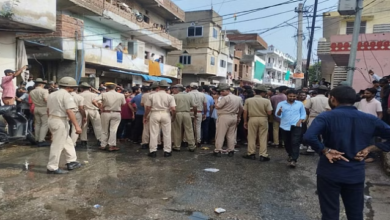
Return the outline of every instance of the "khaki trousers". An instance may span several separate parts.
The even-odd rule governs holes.
[[[234,151],[235,141],[236,135],[235,137],[237,125],[237,115],[235,114],[221,114],[223,115],[219,115],[217,120],[216,127],[216,136],[215,147],[216,147],[215,151],[218,152],[222,150],[223,144],[226,136],[227,141],[228,151]]]
[[[100,138],[101,143],[101,147],[106,147],[107,145],[112,146],[116,146],[117,129],[118,129],[121,120],[121,116],[120,112],[103,112],[101,116],[101,122],[102,126],[101,139]]]
[[[142,143],[140,144],[149,144],[150,142],[150,131],[149,120],[148,122],[144,124],[143,128],[142,139]],[[161,143],[161,136],[159,132],[159,135],[157,137],[158,145],[162,144]],[[148,118],[150,119],[150,115]]]
[[[177,112],[175,121],[172,124],[172,137],[174,145],[173,148],[180,150],[178,149],[180,149],[183,138],[185,136],[189,145],[188,145],[191,150],[195,149],[196,148],[193,129],[192,126],[191,117],[189,112]],[[184,133],[183,135],[183,131],[184,129]]]
[[[158,136],[160,136],[160,130],[161,128],[163,134],[164,150],[166,152],[170,152],[172,151],[171,146],[172,145],[171,138],[171,117],[169,112],[163,111],[155,111],[150,114],[149,124],[150,128],[150,142],[149,144],[150,152],[154,152],[158,150],[157,149]]]
[[[259,156],[268,157],[267,150],[267,146],[268,124],[268,117],[250,117],[248,123],[248,155],[251,155],[256,153],[256,141],[258,137],[259,139],[260,145]]]
[[[279,145],[279,134],[280,122],[274,120],[273,123],[273,140],[274,144]]]
[[[196,116],[196,131],[195,131],[197,136],[196,139],[197,137],[196,143],[201,143],[201,131],[202,117],[202,113],[200,112],[198,112]],[[191,112],[191,116],[193,117],[194,116],[193,112]],[[188,142],[187,138],[186,137],[186,142]]]
[[[45,138],[47,134],[48,130],[48,122],[47,107],[35,107],[34,112],[35,133],[35,137],[36,141],[41,142],[45,141]]]
[[[76,129],[74,125],[72,123],[71,131],[71,135],[70,135],[72,140],[74,144],[75,147],[76,145],[76,143],[78,139],[79,135],[80,134],[76,134]],[[82,116],[80,112],[75,112],[76,119],[78,123],[79,126],[82,127]]]
[[[77,159],[75,148],[72,141],[71,137],[69,135],[69,128],[70,130],[69,122],[67,118],[63,118],[52,116],[50,116],[48,120],[48,125],[53,138],[53,141],[50,147],[50,152],[49,161],[47,167],[48,170],[53,171],[58,169],[59,164],[62,151],[65,150],[66,163],[75,162]]]
[[[316,117],[317,116],[309,116],[307,127],[308,128],[309,128],[312,122],[313,122]]]
[[[102,123],[100,114],[99,114],[98,110],[85,109],[86,116],[87,118],[87,123],[82,127],[82,131],[81,138],[80,136],[81,141],[86,141],[88,140],[87,133],[89,122],[92,123],[93,128],[96,139],[99,141],[101,140],[102,126],[101,122]]]

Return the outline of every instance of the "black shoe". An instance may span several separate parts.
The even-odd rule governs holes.
[[[270,157],[266,157],[260,156],[260,159],[258,159],[262,162],[266,162],[270,161]]]
[[[172,156],[172,152],[164,152],[164,157],[171,157]]]
[[[163,150],[163,148],[164,148],[162,144],[160,145],[158,145],[157,148],[159,150]]]
[[[38,142],[37,145],[39,147],[46,147],[51,145],[51,143],[47,142],[43,141],[45,142]]]
[[[188,142],[182,142],[181,147],[186,148],[188,147]]]
[[[52,170],[47,170],[47,174],[68,174],[69,172],[64,170],[58,169],[57,170],[51,171]]]
[[[189,149],[189,152],[195,152],[196,148],[192,149]]]
[[[216,157],[221,157],[222,156],[221,152],[213,152],[213,155]]]
[[[176,152],[180,152],[181,150],[180,149],[172,148],[172,150]]]
[[[230,151],[229,153],[228,151],[228,156],[231,157],[233,157],[235,152],[234,151]]]
[[[101,146],[101,141],[98,140],[97,143],[98,146]],[[87,146],[87,141],[85,141],[85,146]]]
[[[250,154],[252,155],[244,155],[243,158],[247,159],[256,160],[256,158],[255,154]]]
[[[290,155],[287,159],[288,162],[292,162],[292,157]]]
[[[141,149],[149,149],[149,144],[142,144],[141,147]]]
[[[65,164],[67,165],[67,169],[69,170],[73,170],[81,167],[82,165],[78,162],[73,162]]]
[[[150,157],[155,158],[157,155],[156,151],[152,152],[151,152],[147,155]]]

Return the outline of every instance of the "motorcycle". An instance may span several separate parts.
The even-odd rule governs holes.
[[[0,114],[4,119],[7,123],[7,124],[0,120],[0,145],[13,142],[22,140],[26,140],[32,144],[36,144],[35,138],[31,131],[28,128],[28,119],[20,111],[19,113],[16,105],[9,106],[0,106]],[[5,128],[8,124],[8,129]]]

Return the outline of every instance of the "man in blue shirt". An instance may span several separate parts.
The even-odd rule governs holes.
[[[304,141],[313,147],[311,148],[320,154],[320,158],[317,169],[317,188],[322,215],[322,219],[339,219],[339,195],[342,197],[348,220],[363,220],[364,196],[365,168],[364,160],[368,153],[377,147],[385,151],[390,151],[390,126],[375,116],[358,111],[354,105],[356,98],[356,92],[351,87],[345,86],[340,86],[335,88],[330,92],[329,105],[334,110],[321,113],[316,118],[304,136]],[[371,140],[376,135],[388,141],[370,145]],[[321,134],[324,141],[322,144],[317,137]]]
[[[206,96],[207,108],[207,112],[205,120],[202,121],[201,128],[201,137],[203,144],[208,144],[209,140],[209,132],[210,120],[211,120],[210,116],[210,112],[212,112],[214,108],[214,100],[209,94],[210,89],[209,86],[203,86],[202,91],[205,95]]]
[[[137,94],[131,101],[132,105],[134,102],[136,105],[136,109],[134,125],[132,128],[132,141],[136,143],[139,143],[142,136],[143,126],[143,118],[145,110],[143,106],[141,106],[141,103],[142,95],[149,92],[150,91],[150,87],[142,87],[141,90],[142,93]]]
[[[294,90],[288,90],[286,94],[288,99],[279,103],[275,111],[275,116],[281,119],[280,126],[282,133],[283,141],[284,139],[285,148],[288,154],[288,161],[291,168],[295,168],[299,155],[300,146],[301,140],[302,127],[302,123],[306,118],[306,111],[304,106],[302,102],[296,101],[297,97],[297,92]]]

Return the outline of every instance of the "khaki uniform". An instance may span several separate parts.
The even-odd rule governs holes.
[[[202,119],[202,115],[204,111],[204,106],[205,102],[207,105],[207,100],[205,95],[197,90],[193,90],[189,93],[187,93],[193,97],[195,104],[197,108],[196,123],[196,132],[197,138],[196,143],[201,143],[201,129]],[[192,110],[191,113],[191,117],[194,117],[194,114]]]
[[[82,125],[82,116],[79,110],[79,106],[84,106],[84,98],[75,92],[72,92],[71,94],[77,107],[78,108],[73,109],[73,111],[76,117],[76,119],[81,129]],[[78,140],[79,134],[76,134],[76,129],[74,125],[72,124],[71,134],[71,138],[75,146],[77,141]]]
[[[121,119],[121,106],[127,103],[124,95],[113,90],[109,91],[110,92],[103,93],[99,96],[95,98],[96,101],[100,101],[102,104],[104,109],[101,114],[102,133],[101,134],[101,147],[106,147],[108,143],[109,147],[116,146],[117,130],[119,126]]]
[[[149,121],[148,119],[147,123],[145,123],[143,127],[142,138],[142,143],[140,144],[149,144],[150,142],[150,132]],[[144,106],[146,102],[152,94],[156,93],[156,91],[151,91],[153,92],[143,94],[141,100],[141,104],[144,104]],[[161,143],[161,135],[159,134],[157,138],[158,144],[159,146]],[[146,116],[149,119],[150,115]]]
[[[66,163],[75,162],[77,158],[73,142],[69,134],[70,127],[68,118],[66,110],[73,109],[77,107],[72,96],[64,89],[61,89],[51,94],[48,97],[47,106],[49,110],[49,114],[48,125],[53,137],[53,141],[50,147],[50,152],[49,161],[47,167],[48,170],[53,171],[58,169],[58,165],[60,160],[61,152],[65,149]]]
[[[216,130],[216,140],[215,144],[216,148],[215,151],[218,152],[222,150],[223,144],[226,136],[227,139],[228,151],[234,151],[235,140],[236,136],[235,136],[237,125],[237,115],[240,108],[242,108],[242,99],[239,97],[232,94],[228,94],[230,95],[225,96],[218,102],[216,106],[218,107],[217,112],[218,116]]]
[[[151,113],[149,117],[150,137],[150,142],[149,144],[150,152],[154,152],[157,151],[157,138],[160,133],[160,129],[162,130],[163,136],[164,147],[164,151],[169,153],[172,151],[171,146],[172,145],[171,138],[171,121],[170,108],[176,106],[175,99],[164,91],[160,91],[153,94],[151,94],[145,104],[145,106],[151,107]]]
[[[309,109],[310,113],[309,115],[309,119],[307,127],[309,127],[315,118],[316,117],[321,113],[328,110],[331,110],[330,105],[329,107],[328,99],[325,95],[321,94],[316,95],[318,96],[306,100],[305,107],[305,108]]]
[[[101,118],[97,107],[92,104],[92,101],[96,99],[98,95],[89,91],[85,91],[79,94],[79,95],[83,97],[84,99],[84,106],[85,112],[87,119],[87,123],[83,125],[82,129],[82,133],[80,137],[81,141],[87,141],[87,133],[88,127],[89,122],[91,122],[93,127],[95,136],[98,141],[102,140],[101,139],[101,133],[102,127],[101,122]]]
[[[184,131],[184,135],[188,143],[189,149],[193,150],[196,148],[193,129],[192,126],[190,111],[191,107],[196,105],[193,98],[187,93],[182,92],[174,95],[173,96],[176,103],[176,118],[174,122],[173,120],[172,127],[172,137],[174,145],[173,148],[179,150],[183,139],[183,129]]]
[[[255,97],[247,99],[245,102],[244,109],[247,113],[249,118],[248,125],[248,155],[252,155],[256,153],[256,141],[258,137],[260,144],[259,156],[268,157],[267,150],[268,121],[268,112],[273,110],[270,100],[264,98],[257,94]]]
[[[35,106],[34,113],[35,133],[35,137],[36,141],[40,142],[44,142],[48,131],[48,121],[47,108],[47,104],[45,100],[46,99],[48,98],[49,94],[48,90],[44,89],[40,87],[36,87],[35,89],[30,92],[30,96]]]

